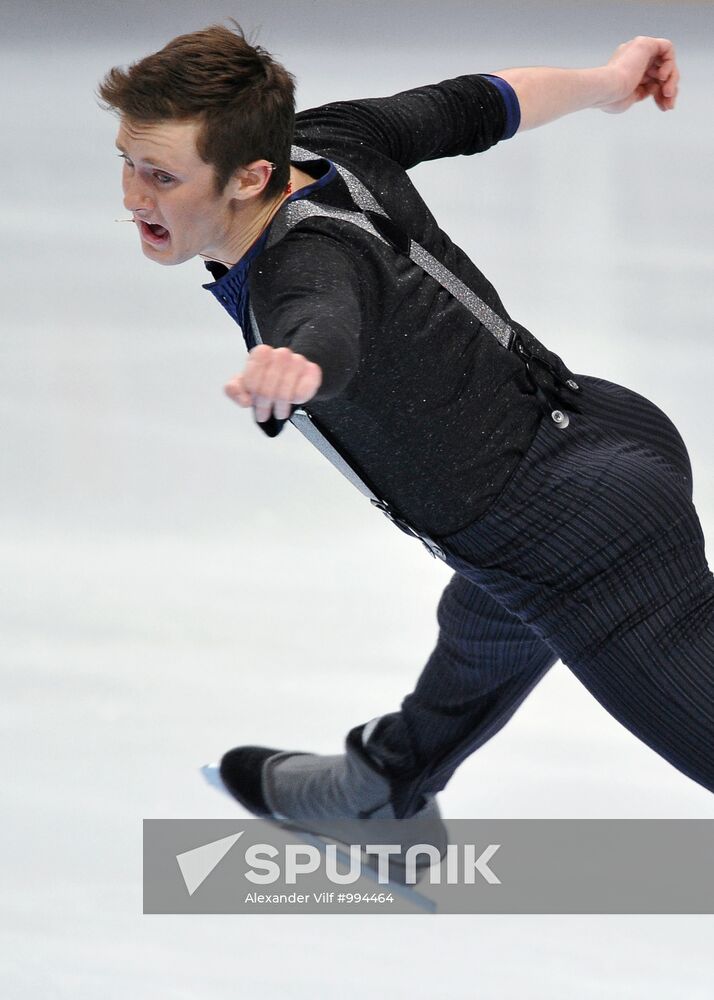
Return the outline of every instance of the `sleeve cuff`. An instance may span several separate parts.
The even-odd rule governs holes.
[[[504,102],[506,114],[506,121],[503,135],[501,136],[501,140],[509,139],[514,136],[520,125],[521,117],[519,101],[514,90],[508,82],[499,76],[491,74],[478,74],[493,82],[501,94]]]

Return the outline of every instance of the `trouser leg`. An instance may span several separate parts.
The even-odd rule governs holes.
[[[544,422],[524,462],[496,507],[483,520],[447,539],[447,550],[458,554],[454,567],[534,628],[595,697],[624,726],[682,772],[714,792],[714,579],[707,563],[703,531],[692,498],[692,476],[687,451],[675,426],[654,404],[621,387],[606,383],[591,386],[583,397],[583,412],[562,432]]]
[[[557,659],[557,655],[534,632],[475,584],[456,573],[443,593],[438,609],[439,638],[413,692],[404,699],[400,711],[381,717],[365,744],[370,756],[378,761],[391,777],[396,813],[407,816],[417,809],[423,794],[434,794],[443,788],[459,764],[506,723],[535,685]]]
[[[636,736],[682,772],[708,789],[714,792],[714,579],[705,569],[700,592],[692,595],[686,607],[665,603],[647,617],[618,634],[596,655],[585,657],[569,664],[571,670],[601,704]]]

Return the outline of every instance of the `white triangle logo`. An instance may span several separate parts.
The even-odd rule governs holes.
[[[176,856],[177,861],[189,895],[193,894],[205,880],[242,835],[244,831],[240,831],[239,833],[220,839],[182,853]]]

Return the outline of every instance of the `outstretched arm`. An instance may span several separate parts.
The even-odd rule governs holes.
[[[540,126],[572,112],[588,108],[597,108],[613,113],[625,111],[633,104],[651,96],[662,111],[674,109],[678,88],[679,74],[672,42],[666,39],[639,36],[619,46],[605,65],[586,69],[565,69],[545,67],[531,67],[508,69],[495,73],[513,87],[519,100],[521,111],[520,131]]]

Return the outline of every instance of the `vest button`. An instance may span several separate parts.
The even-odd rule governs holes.
[[[573,390],[577,390],[579,389],[579,385],[578,384],[575,380],[571,379],[567,379],[566,381],[566,385]]]
[[[554,423],[561,429],[563,429],[567,427],[569,423],[569,417],[563,411],[557,410],[552,410],[551,417]]]

